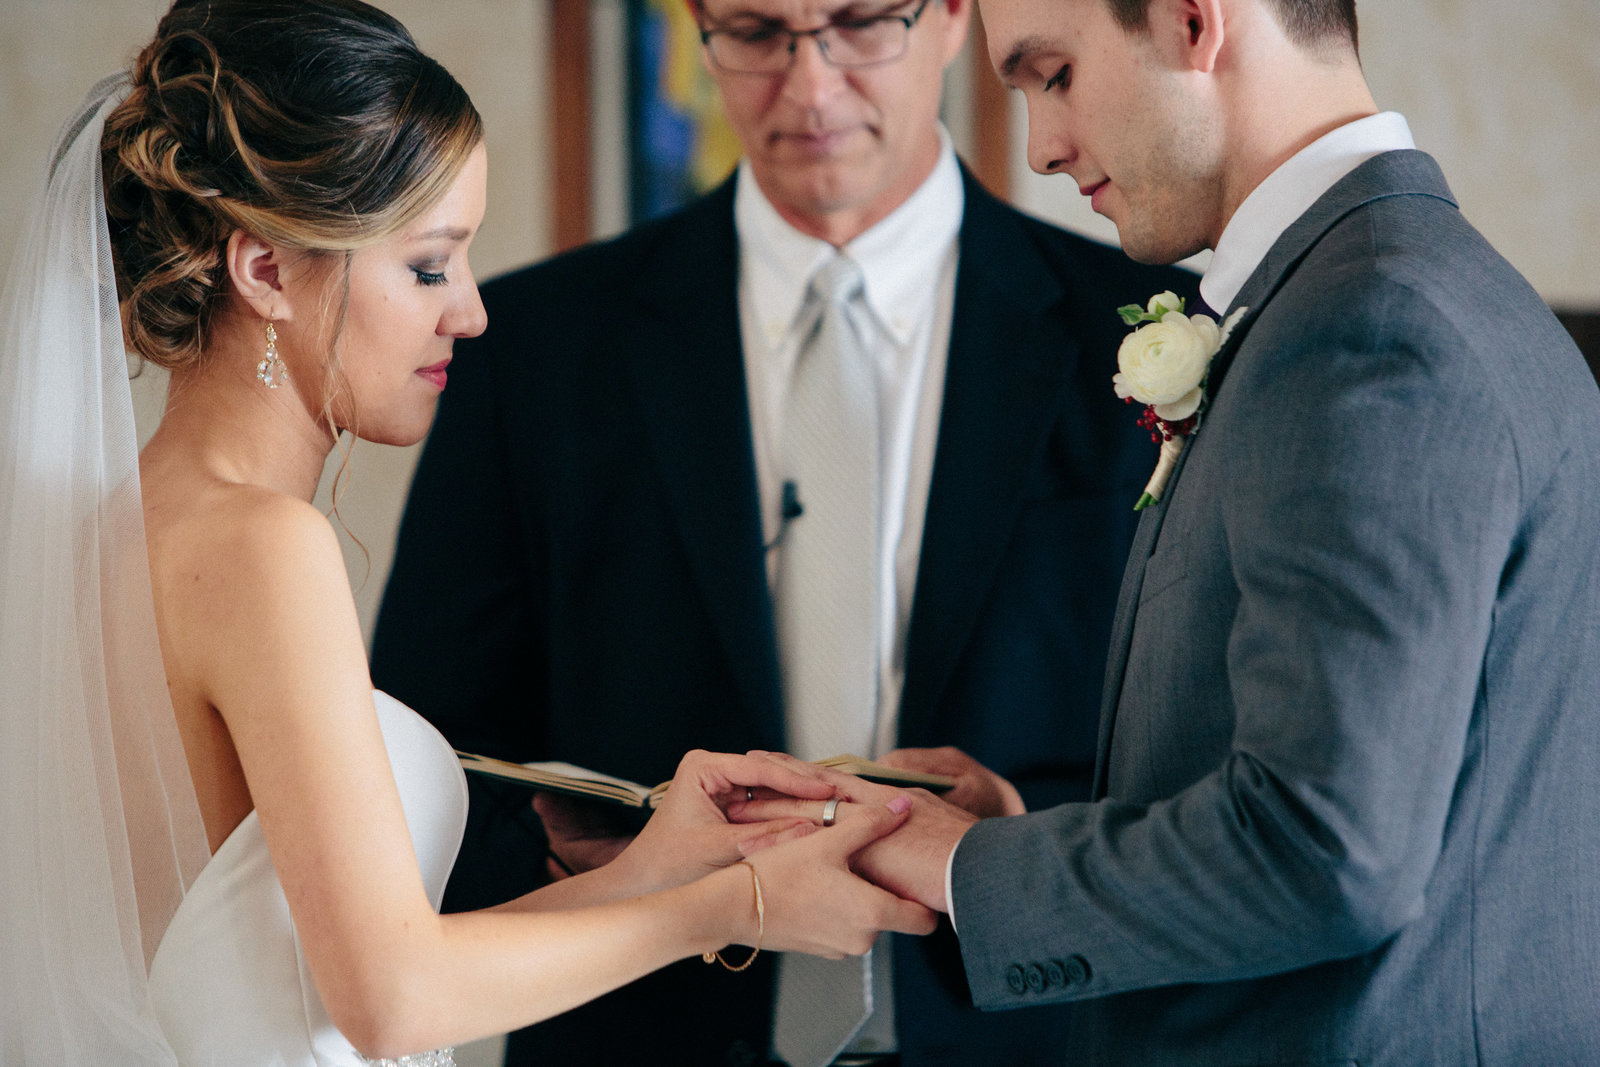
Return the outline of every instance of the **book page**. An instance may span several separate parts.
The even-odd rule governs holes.
[[[621,788],[634,795],[643,796],[650,792],[638,783],[560,761],[537,761],[518,765],[532,771],[577,780],[611,784]]]
[[[653,788],[561,761],[547,761],[519,764],[459,751],[457,755],[464,769],[498,778],[525,783],[533,788],[642,808],[656,808],[666,793],[670,782],[663,782]],[[870,781],[896,786],[925,788],[935,792],[943,792],[953,787],[954,781],[948,777],[894,768],[852,755],[844,754],[815,762],[819,765],[836,768]]]
[[[536,789],[608,801],[632,807],[643,807],[650,803],[650,790],[637,783],[558,761],[522,764],[499,760],[457,750],[459,762],[465,770],[526,784]]]

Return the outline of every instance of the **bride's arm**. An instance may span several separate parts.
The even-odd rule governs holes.
[[[576,907],[571,886],[540,910],[518,908],[438,917],[427,900],[377,720],[360,632],[338,545],[327,522],[309,505],[275,496],[240,511],[185,565],[183,607],[170,609],[163,628],[169,669],[201,690],[226,722],[321,997],[336,1025],[367,1056],[405,1054],[511,1029],[556,1014],[678,959],[757,938],[750,871],[738,866],[644,897],[629,894],[650,886],[650,856],[587,880],[599,906]],[[848,855],[899,823],[900,816],[878,807],[857,823],[755,855],[767,903],[765,945],[835,954],[864,951],[876,929],[928,932],[933,916],[862,882],[847,871]],[[723,757],[715,772],[780,783],[784,768],[758,758]]]

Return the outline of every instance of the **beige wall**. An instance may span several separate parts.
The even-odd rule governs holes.
[[[1594,111],[1600,93],[1600,5],[1590,0],[1360,0],[1365,66],[1381,105],[1406,112],[1421,147],[1439,156],[1467,214],[1551,301],[1566,307],[1600,309],[1600,126]],[[548,0],[485,0],[446,4],[430,0],[381,0],[467,86],[488,121],[491,165],[489,212],[472,255],[481,278],[538,257],[548,246],[547,98]],[[0,0],[0,259],[6,261],[54,129],[97,76],[123,63],[150,34],[166,0]],[[392,537],[417,451],[358,444],[340,510],[345,522],[371,553],[370,568],[352,542],[345,542],[360,610],[369,630],[392,554]],[[1020,148],[1025,134],[1020,108],[1016,114],[1016,199],[1028,209],[1111,240],[1115,231],[1088,211],[1069,180],[1027,173]],[[613,91],[596,94],[606,127],[596,136],[597,229],[620,226],[620,102]],[[594,0],[596,37],[614,51],[620,36],[620,0]],[[619,76],[618,56],[596,58],[601,78]],[[152,422],[160,401],[142,397],[141,419]],[[969,132],[952,123],[959,144]]]

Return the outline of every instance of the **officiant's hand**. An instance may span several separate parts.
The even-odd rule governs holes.
[[[552,880],[557,880],[606,865],[616,858],[633,840],[636,832],[614,816],[609,806],[559,794],[536,792],[532,801],[535,812],[542,821],[548,843],[547,869]]]
[[[936,748],[901,748],[880,757],[876,762],[905,770],[943,775],[955,779],[954,787],[941,795],[943,800],[981,818],[1025,814],[1026,808],[1018,791],[1008,780],[983,765],[960,749],[944,745]]]
[[[834,796],[835,786],[822,777],[821,769],[773,754],[755,752],[744,756],[693,751],[684,756],[663,801],[637,836],[614,859],[618,877],[640,893],[684,884],[743,858],[747,852],[759,851],[762,840],[781,836],[787,831],[810,828],[811,819],[800,813],[781,813],[768,820],[747,819],[735,824],[727,818],[727,808],[753,794],[802,799],[819,808],[823,801]]]

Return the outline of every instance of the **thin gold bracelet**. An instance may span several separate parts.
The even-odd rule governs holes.
[[[702,960],[708,964],[719,962],[728,970],[735,973],[743,971],[750,967],[759,954],[764,936],[764,902],[760,880],[755,868],[746,860],[740,860],[737,864],[746,866],[751,872],[754,894],[755,909],[758,922],[758,934],[754,945],[748,958],[737,966],[729,964],[720,951],[706,951],[702,953]]]

